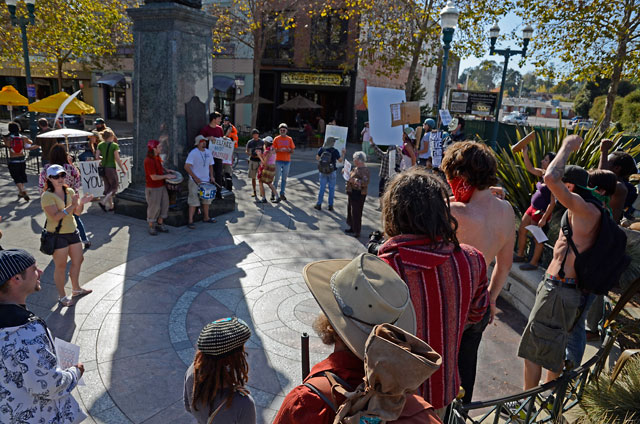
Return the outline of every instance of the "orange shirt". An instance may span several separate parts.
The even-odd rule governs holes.
[[[293,151],[295,148],[295,146],[292,138],[288,136],[284,136],[278,135],[273,142],[273,147],[276,151],[276,161],[282,161],[289,162],[290,158],[291,152],[280,152],[276,150],[283,148],[289,148]]]

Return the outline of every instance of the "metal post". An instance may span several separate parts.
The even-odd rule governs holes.
[[[439,117],[439,112],[442,106],[443,99],[445,88],[447,73],[447,68],[450,46],[450,44],[453,38],[454,30],[453,28],[443,28],[443,47],[444,53],[443,62],[441,68],[442,69],[440,77],[440,86],[438,98],[437,110],[436,112]]]
[[[495,117],[491,141],[491,146],[495,151],[497,148],[497,138],[499,126],[499,117],[502,104],[503,93],[506,76],[510,54],[510,50],[506,49],[504,53],[505,60],[503,70],[501,83],[496,106]]]
[[[303,333],[301,337],[301,355],[302,377],[303,382],[310,372],[309,347],[309,336],[307,333]]]

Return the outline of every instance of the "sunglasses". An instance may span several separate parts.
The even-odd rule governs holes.
[[[65,178],[66,177],[66,173],[63,172],[53,176],[50,176],[51,179],[57,180],[61,178]]]
[[[281,131],[279,132],[284,132],[282,131],[286,132],[288,130],[284,128],[283,128],[279,130]]]

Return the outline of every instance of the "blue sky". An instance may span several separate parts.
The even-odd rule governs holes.
[[[527,24],[523,24],[522,19],[513,13],[509,13],[498,22],[501,35],[509,35],[514,34],[520,42],[522,38],[522,28]],[[484,60],[495,60],[501,67],[504,62],[504,57],[497,55],[491,56],[488,54],[489,50],[489,28],[493,26],[493,22],[487,24],[485,33],[487,38],[485,54],[482,58],[470,57],[462,60],[460,66],[460,75],[464,69],[477,66]],[[509,64],[509,69],[517,70],[522,74],[533,71],[534,67],[529,63],[525,63],[522,68],[518,67],[520,56],[515,56],[510,59]],[[497,39],[496,48],[504,48],[508,47],[515,48],[520,48],[515,41],[508,41]]]

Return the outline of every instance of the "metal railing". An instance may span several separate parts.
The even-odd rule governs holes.
[[[41,150],[32,150],[27,152],[26,153],[26,171],[31,173],[35,173],[39,174],[41,169]],[[0,162],[6,165],[8,164],[10,157],[10,152],[8,146],[3,146],[0,150]]]

